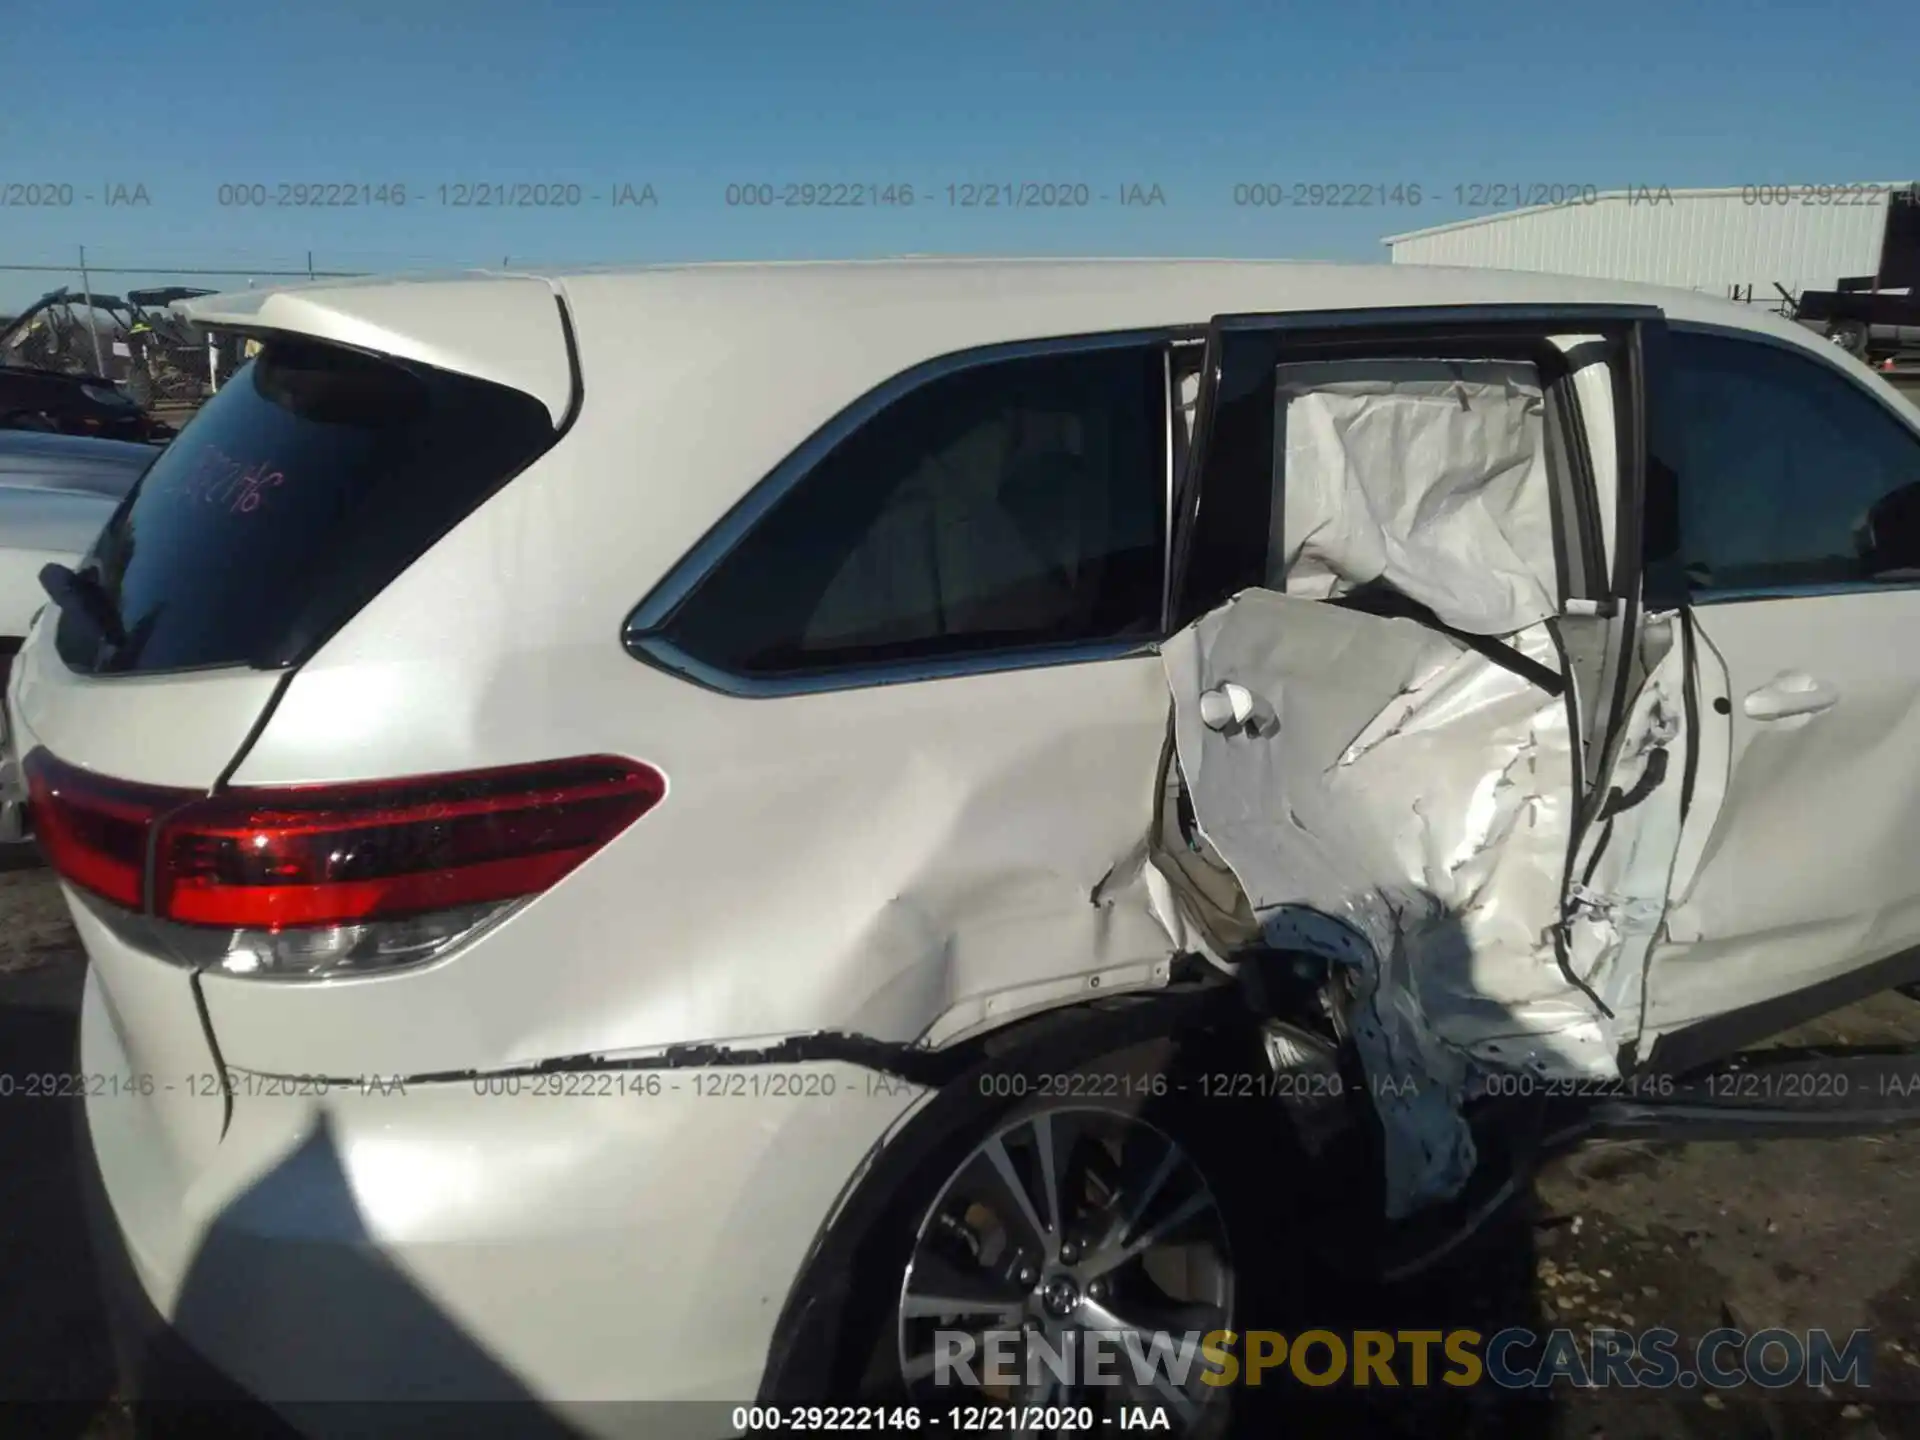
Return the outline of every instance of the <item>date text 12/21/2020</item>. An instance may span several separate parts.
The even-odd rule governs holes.
[[[314,181],[240,182],[218,185],[215,204],[222,209],[347,209],[388,211],[435,206],[452,209],[574,209],[590,206],[651,209],[659,207],[660,197],[652,182],[630,180],[588,185],[569,181],[496,181],[479,180],[423,185],[397,181],[373,183]]]
[[[592,1070],[562,1069],[476,1076],[458,1081],[395,1075],[343,1077],[267,1074],[231,1068],[166,1077],[150,1073],[0,1072],[0,1099],[79,1099],[182,1094],[205,1098],[291,1098],[341,1095],[405,1097],[409,1092],[443,1089],[450,1083],[467,1084],[476,1095],[504,1098],[640,1098],[672,1096],[706,1099],[819,1099],[910,1094],[916,1087],[910,1081],[878,1071],[817,1068],[785,1069],[716,1066],[698,1069],[639,1067]]]
[[[730,1423],[736,1433],[812,1434],[857,1433],[868,1435],[898,1436],[936,1433],[1007,1435],[1131,1432],[1173,1433],[1178,1428],[1167,1406],[1151,1404],[1124,1405],[1112,1416],[1084,1405],[961,1404],[934,1409],[911,1405],[735,1406]]]
[[[1167,194],[1158,182],[1132,181],[1102,185],[1071,180],[956,182],[928,186],[897,182],[742,182],[725,185],[722,197],[727,208],[751,210],[815,209],[902,209],[924,206],[963,210],[1084,209],[1108,206],[1127,208],[1167,208]]]

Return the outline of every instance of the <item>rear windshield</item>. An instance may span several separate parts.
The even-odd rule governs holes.
[[[550,446],[557,436],[546,407],[529,395],[492,383],[307,342],[272,342],[216,394],[148,470],[97,540],[83,569],[93,577],[122,634],[69,606],[63,610],[55,641],[65,662],[83,672],[114,673],[241,665],[273,669],[300,661],[442,535]]]

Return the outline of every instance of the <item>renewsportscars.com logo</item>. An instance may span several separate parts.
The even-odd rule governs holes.
[[[995,1388],[1134,1384],[1139,1388],[1292,1384],[1314,1387],[1470,1387],[1488,1384],[1507,1389],[1542,1389],[1556,1386],[1668,1389],[1870,1385],[1873,1354],[1871,1332],[1856,1329],[1840,1341],[1827,1331],[1715,1329],[1688,1345],[1676,1330],[1556,1329],[1543,1332],[1515,1326],[1489,1335],[1473,1330],[1245,1332],[1067,1331],[1056,1344],[1039,1333],[1019,1330],[935,1331],[933,1381],[935,1387]]]

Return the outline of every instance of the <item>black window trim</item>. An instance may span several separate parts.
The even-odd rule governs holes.
[[[1920,444],[1920,427],[1885,397],[1863,383],[1843,365],[1836,363],[1824,350],[1762,331],[1731,324],[1670,319],[1667,328],[1674,333],[1690,333],[1746,342],[1785,352],[1829,373],[1875,404]],[[1760,601],[1887,593],[1920,589],[1920,578],[1904,581],[1852,580],[1787,585],[1702,588],[1687,582],[1686,604],[1697,607]],[[1678,479],[1683,490],[1687,479],[1683,469]]]
[[[1161,348],[1162,395],[1164,429],[1163,448],[1162,544],[1160,588],[1159,632],[1164,635],[1170,618],[1171,600],[1171,566],[1173,523],[1172,505],[1176,448],[1175,434],[1178,399],[1175,375],[1173,347],[1169,344]]]
[[[1189,429],[1176,441],[1176,429],[1184,424],[1180,388],[1188,372],[1196,378],[1195,423],[1199,417],[1200,391],[1204,388],[1208,341],[1205,326],[1195,326],[1172,339],[1164,349],[1167,417],[1166,482],[1164,517],[1161,631],[1163,637],[1175,632],[1175,537],[1178,526],[1177,504],[1183,482],[1184,470],[1197,436]],[[1176,363],[1181,349],[1194,354],[1192,366]]]
[[[627,617],[622,629],[622,646],[636,659],[708,689],[743,698],[773,698],[1153,655],[1166,635],[1165,606],[1154,634],[1065,644],[1036,644],[896,661],[829,664],[800,674],[748,676],[699,659],[672,643],[664,632],[712,573],[774,507],[847,438],[896,402],[932,383],[958,373],[1015,360],[1112,350],[1162,348],[1204,332],[1204,326],[1186,325],[1001,342],[940,355],[899,372],[854,400],[783,459],[673,566]],[[1171,507],[1173,397],[1162,391],[1166,415],[1160,468]]]

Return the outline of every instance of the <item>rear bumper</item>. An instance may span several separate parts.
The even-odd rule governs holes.
[[[78,1134],[74,1151],[81,1199],[102,1312],[106,1320],[117,1373],[119,1398],[132,1402],[152,1429],[185,1434],[273,1436],[286,1430],[272,1414],[180,1338],[153,1305],[134,1268],[110,1205],[95,1156],[84,1110],[76,1109]]]
[[[576,1094],[496,1083],[301,1085],[237,1076],[231,1118],[213,1154],[189,1173],[163,1150],[136,1101],[104,1094],[88,1098],[85,1156],[128,1389],[161,1404],[236,1404],[255,1396],[311,1434],[447,1430],[449,1404],[468,1412],[458,1428],[529,1432],[541,1419],[574,1433],[728,1433],[714,1418],[755,1398],[786,1292],[852,1176],[923,1092],[877,1086],[855,1066],[816,1065],[573,1076]],[[126,1073],[99,981],[90,977],[82,1012],[82,1067],[89,1075]],[[719,1095],[693,1078],[701,1073],[745,1080]]]

